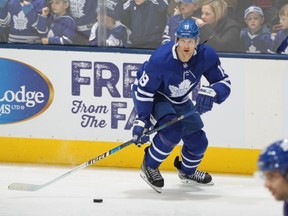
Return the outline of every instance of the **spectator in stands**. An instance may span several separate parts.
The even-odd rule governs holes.
[[[185,19],[193,17],[200,17],[199,2],[199,0],[176,0],[177,3],[178,1],[178,5],[176,10],[179,10],[180,13],[172,16],[168,19],[167,24],[165,28],[164,33],[162,39],[162,44],[164,44],[170,42],[170,41],[175,39],[175,32],[179,25],[179,23]]]
[[[121,22],[131,30],[130,40],[131,42],[131,47],[138,48],[149,48],[153,49],[161,45],[162,37],[167,20],[167,14],[168,4],[167,0],[128,0],[123,6],[123,10],[121,16]]]
[[[281,30],[277,32],[276,36],[274,37],[273,38],[273,50],[275,53],[282,54],[288,54],[288,4],[284,4],[286,5],[282,6],[279,12],[279,16],[281,28]]]
[[[264,24],[263,26],[264,20],[264,16],[263,12],[261,8],[256,6],[251,6],[245,10],[244,17],[247,27],[241,31],[240,40],[241,38],[241,43],[243,50],[241,51],[248,53],[267,53],[271,52],[272,48],[272,40],[270,31]]]
[[[241,50],[240,41],[240,36],[241,26],[235,20],[228,17],[227,14],[227,3],[223,0],[203,0],[201,6],[202,15],[201,13],[201,19],[196,19],[196,22],[200,28],[200,43],[206,43],[211,46],[217,51],[230,52],[238,52]]]
[[[115,10],[117,5],[117,1],[115,0],[106,0],[106,8],[105,13],[98,8],[97,11],[97,21],[93,26],[91,30],[91,32],[89,40],[89,44],[94,46],[98,46],[102,45],[107,46],[122,47],[126,47],[130,44],[129,37],[130,33],[131,35],[131,31],[119,21],[118,21],[116,17]],[[102,36],[101,34],[102,31]]]
[[[278,13],[280,8],[286,3],[287,3],[287,0],[238,0],[237,6],[233,17],[243,26],[241,27],[245,27],[246,25],[245,21],[243,17],[244,11],[250,6],[254,5],[259,7],[262,9],[264,16],[264,24],[272,31],[273,31],[275,27],[275,31],[279,30],[277,25],[274,24],[280,23],[279,22]]]
[[[75,42],[75,44],[82,45],[88,45],[89,43],[89,38],[92,26],[94,25],[97,20],[96,19],[97,16],[96,11],[98,3],[98,0],[70,0],[70,11],[76,23],[77,27],[77,36]]]
[[[43,8],[42,13],[38,20],[38,29],[47,35],[41,39],[42,44],[52,44],[65,45],[69,45],[73,44],[73,40],[75,39],[76,33],[76,24],[69,12],[69,8],[70,2],[69,0],[51,0],[51,9],[53,13],[49,14],[50,11],[48,7]]]
[[[44,7],[46,7],[46,0],[9,0],[8,5],[8,19],[6,23],[9,25],[9,29],[8,42],[11,43],[31,43],[29,44],[41,43],[41,32],[37,28],[38,17],[40,16]]]
[[[8,0],[0,0],[0,42],[7,42],[8,40],[8,28],[10,17],[9,19],[8,8]]]

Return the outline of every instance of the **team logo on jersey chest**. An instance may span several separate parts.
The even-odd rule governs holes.
[[[183,81],[181,82],[177,85],[169,85],[169,89],[171,93],[170,96],[173,97],[179,97],[183,96],[189,92],[195,83],[196,81],[196,77],[193,73],[192,71],[188,70],[183,72]]]

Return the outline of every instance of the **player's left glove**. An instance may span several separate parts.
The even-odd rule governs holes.
[[[216,100],[216,94],[215,90],[211,87],[204,87],[204,86],[200,88],[198,94],[196,98],[196,109],[197,111],[200,115],[211,110],[213,108],[213,104]]]
[[[150,121],[145,123],[145,122],[140,119],[136,119],[133,124],[133,131],[132,129],[133,139],[134,143],[139,147],[143,144],[149,142],[150,140],[149,136],[144,134],[148,131],[148,130],[151,125]]]

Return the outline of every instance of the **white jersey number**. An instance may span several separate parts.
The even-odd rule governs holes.
[[[140,79],[139,78],[139,82],[140,86],[144,87],[148,82],[149,80],[149,76],[144,72],[146,71],[144,71]]]

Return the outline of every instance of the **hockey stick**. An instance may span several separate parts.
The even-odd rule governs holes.
[[[39,185],[24,183],[13,183],[8,186],[8,189],[12,190],[27,191],[36,191],[41,189],[77,171],[84,168],[89,166],[100,160],[105,158],[112,154],[117,152],[126,147],[134,143],[132,139],[128,141],[104,153],[80,165],[50,181],[44,184]],[[180,116],[173,119],[165,124],[162,125],[147,132],[146,135],[150,135],[159,131],[183,119],[194,114],[196,112],[196,108],[195,106],[192,110]]]

